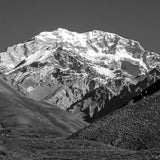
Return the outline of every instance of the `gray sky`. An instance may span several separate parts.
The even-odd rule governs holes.
[[[0,51],[4,51],[8,46],[22,42],[36,35],[40,32],[45,31],[51,31],[58,28],[58,27],[65,28],[72,31],[81,32],[89,31],[95,29],[116,33],[126,38],[133,39],[139,41],[146,50],[155,51],[160,53],[160,39],[159,41],[160,33],[160,0],[0,0]]]

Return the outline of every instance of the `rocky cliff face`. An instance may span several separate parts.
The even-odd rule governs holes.
[[[102,115],[122,106],[132,98],[141,92],[156,81],[159,77],[160,56],[153,52],[145,51],[137,41],[126,39],[115,34],[96,30],[84,33],[77,33],[60,28],[51,32],[43,32],[29,40],[23,43],[18,44],[8,48],[6,52],[0,53],[0,67],[1,73],[5,74],[6,79],[23,94],[38,101],[45,101],[52,104],[55,104],[61,108],[70,112],[76,116],[85,117],[86,121],[91,121]]]

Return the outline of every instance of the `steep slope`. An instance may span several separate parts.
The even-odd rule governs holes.
[[[31,99],[27,98],[23,96],[18,93],[1,78],[0,81],[0,129],[14,129],[31,130],[37,130],[39,129],[43,131],[47,132],[47,130],[53,133],[53,136],[66,136],[82,128],[87,124],[82,121],[78,120],[68,113],[59,108],[54,105],[49,105],[51,104],[37,102]]]
[[[72,138],[84,140],[91,140],[108,144],[121,148],[136,150],[144,150],[156,148],[160,148],[160,92],[160,80],[159,80],[142,93],[144,95],[135,97],[134,101],[130,102],[122,108],[113,112],[91,124],[90,126],[85,128],[78,132],[73,135]],[[142,97],[146,95],[148,97]],[[158,90],[155,94],[154,92]]]
[[[4,73],[8,81],[21,92],[37,101],[43,101],[54,104],[78,117],[84,117],[87,122],[90,122],[102,116],[102,113],[106,114],[112,110],[120,107],[147,87],[159,79],[159,72],[160,56],[153,52],[146,51],[141,47],[139,43],[133,40],[126,39],[115,34],[96,30],[84,33],[77,33],[60,28],[51,32],[43,32],[29,40],[23,43],[8,47],[7,51],[3,53],[0,53],[1,61],[0,65],[1,73]],[[118,100],[121,103],[115,105],[113,102]]]

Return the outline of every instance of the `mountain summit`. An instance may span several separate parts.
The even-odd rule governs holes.
[[[159,79],[160,56],[156,53],[147,51],[136,41],[124,38],[116,34],[95,30],[89,32],[83,33],[72,32],[61,28],[58,29],[51,32],[41,32],[40,34],[25,42],[9,47],[6,52],[0,53],[0,71],[4,74],[6,78],[18,91],[35,100],[49,102],[47,103],[55,104],[59,107],[70,112],[75,116],[83,117],[88,122],[92,121],[105,114],[117,108],[119,108],[131,99],[139,94],[157,80]]]

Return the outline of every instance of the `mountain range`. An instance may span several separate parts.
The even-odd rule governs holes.
[[[50,145],[54,143],[58,144],[56,149],[57,153],[61,142],[63,152],[70,142],[71,148],[65,151],[74,157],[70,159],[78,159],[72,155],[74,148],[77,147],[76,154],[83,151],[82,146],[90,146],[92,150],[87,149],[87,154],[91,154],[92,151],[96,149],[95,144],[102,152],[98,156],[88,157],[90,159],[102,158],[107,156],[111,159],[111,151],[117,160],[118,158],[117,153],[122,156],[121,159],[138,159],[137,154],[140,154],[140,159],[144,159],[144,152],[148,159],[159,156],[159,111],[158,104],[160,77],[160,56],[158,53],[147,51],[137,41],[124,38],[116,34],[95,30],[83,33],[72,32],[62,28],[59,28],[53,31],[42,32],[38,35],[24,42],[8,47],[5,52],[0,53],[0,120],[0,136],[2,140],[2,149],[0,155],[14,158],[16,152],[18,157],[22,156],[25,160],[25,154],[29,154],[31,159],[35,159],[31,155],[32,151],[27,149],[28,143],[33,140],[33,148],[37,145]],[[10,140],[22,146],[23,152],[14,146],[10,146]],[[21,144],[22,138],[26,139],[25,146]],[[54,158],[59,157],[59,154],[54,153]],[[15,137],[19,137],[17,141],[13,140]],[[55,137],[66,137],[59,139],[55,139]],[[138,153],[137,150],[144,150]],[[78,146],[74,146],[75,141]],[[42,144],[37,143],[41,140]],[[124,152],[129,155],[121,154]],[[46,156],[47,151],[43,154]],[[146,99],[147,95],[150,98]]]
[[[91,122],[114,109],[120,107],[126,103],[132,98],[141,92],[153,83],[159,78],[159,71],[160,57],[157,53],[146,51],[140,45],[137,41],[126,39],[115,34],[96,30],[84,33],[80,33],[72,32],[58,27],[58,29],[51,32],[42,32],[38,35],[27,41],[7,48],[7,51],[0,54],[1,60],[0,67],[1,71],[9,82],[13,86],[20,92],[28,97],[38,101],[43,101],[51,104],[55,104],[64,110],[68,111],[75,116],[83,118],[86,122]]]

